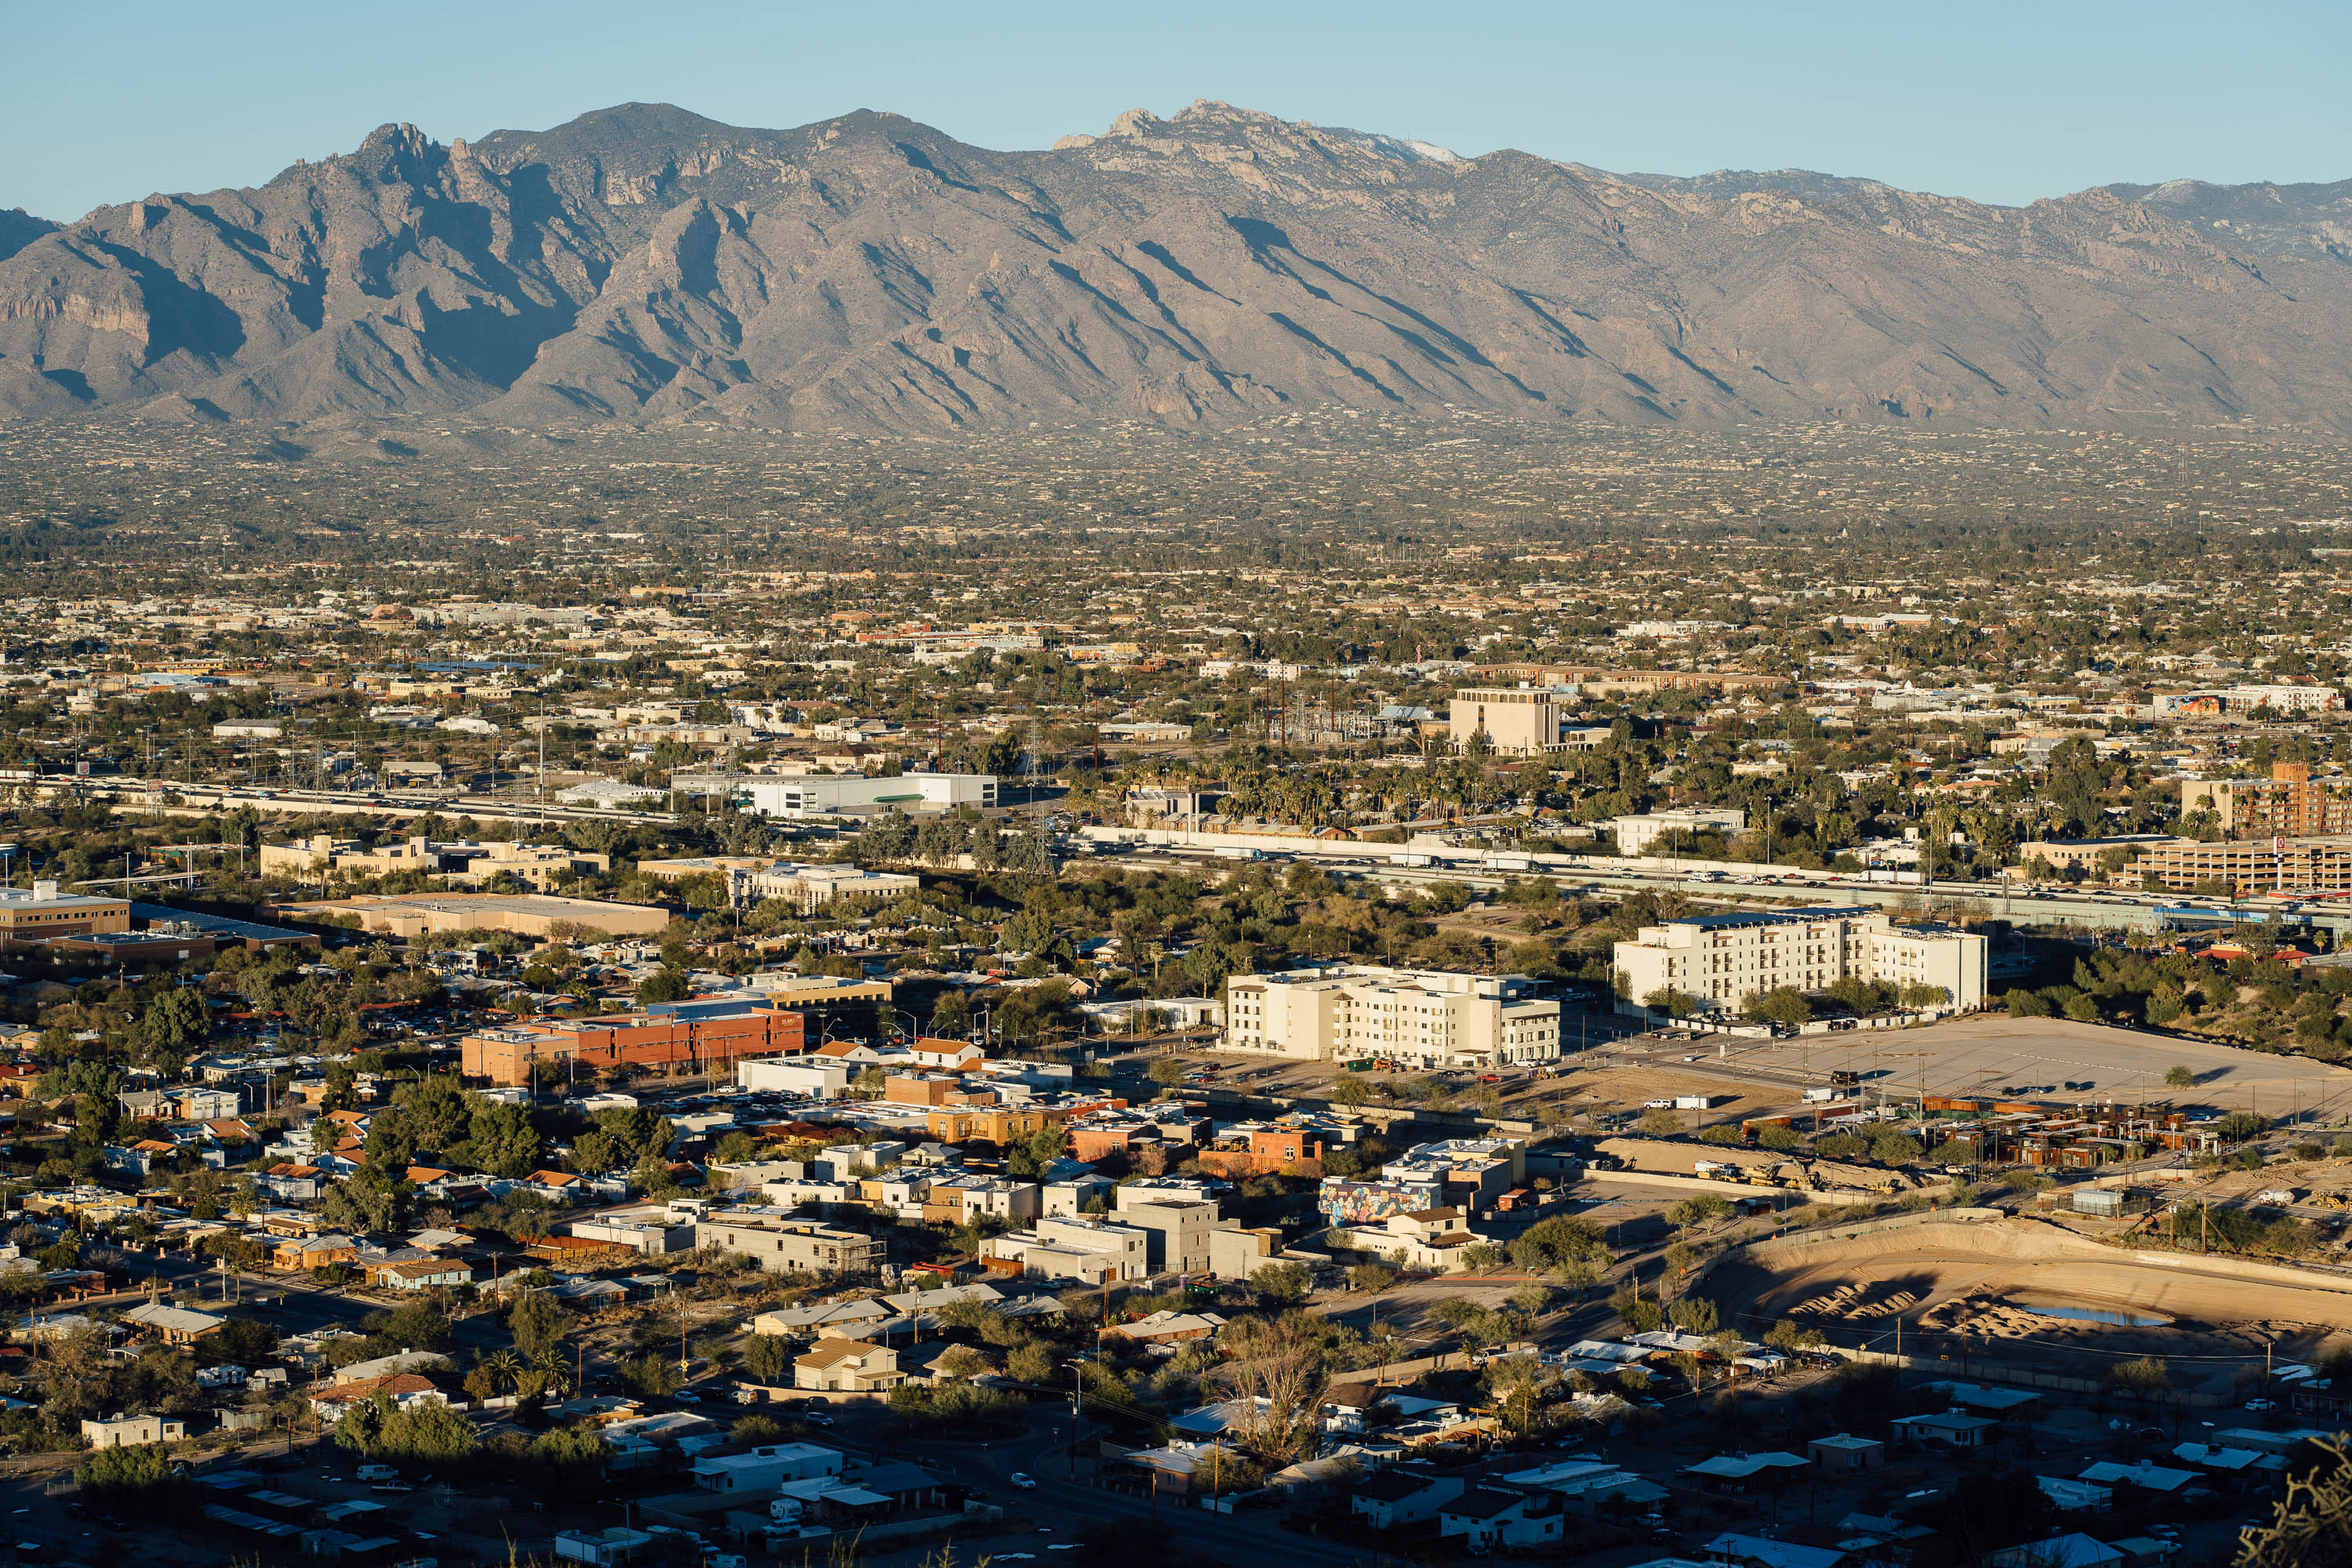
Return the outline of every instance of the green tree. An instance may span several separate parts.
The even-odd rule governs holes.
[[[525,1289],[518,1290],[508,1318],[508,1328],[517,1349],[526,1360],[536,1363],[551,1354],[567,1333],[566,1321],[562,1308],[543,1291]]]
[[[1671,1205],[1664,1212],[1662,1216],[1668,1225],[1683,1232],[1718,1222],[1732,1214],[1732,1206],[1728,1200],[1713,1194],[1701,1193]]]
[[[787,1386],[793,1376],[793,1351],[792,1342],[782,1336],[753,1332],[743,1342],[744,1369],[760,1384],[771,1386]]]
[[[1608,1260],[1604,1229],[1592,1220],[1580,1215],[1554,1215],[1535,1223],[1512,1242],[1509,1255],[1515,1263],[1531,1272],[1541,1272],[1577,1259]]]
[[[1662,1325],[1664,1317],[1664,1310],[1652,1300],[1639,1294],[1635,1286],[1630,1283],[1620,1287],[1611,1299],[1611,1308],[1632,1333],[1654,1331]]]
[[[2150,1400],[2159,1397],[2171,1388],[2168,1366],[2161,1358],[2144,1356],[2117,1363],[2110,1369],[2109,1379],[2117,1389],[2130,1396],[2144,1410]]]
[[[164,1508],[168,1496],[182,1487],[173,1476],[168,1450],[160,1444],[100,1447],[73,1471],[75,1481],[88,1499],[103,1509],[152,1510]]]
[[[1147,1069],[1147,1076],[1151,1082],[1165,1087],[1172,1087],[1181,1081],[1185,1069],[1183,1063],[1175,1058],[1162,1058],[1152,1061]]]
[[[403,1305],[388,1311],[372,1313],[362,1320],[362,1329],[370,1335],[401,1351],[446,1352],[450,1345],[452,1330],[446,1316],[421,1302]]]
[[[1778,986],[1761,994],[1751,994],[1741,1001],[1741,1011],[1752,1018],[1790,1027],[1799,1027],[1811,1018],[1811,1009],[1802,994],[1794,986]]]
[[[540,1167],[541,1141],[525,1108],[477,1096],[468,1120],[466,1156],[475,1166],[493,1175],[517,1180]]]
[[[2213,1129],[2225,1142],[2238,1142],[2251,1139],[2269,1130],[2271,1123],[2270,1119],[2250,1111],[2233,1111],[2221,1118]]]
[[[614,1450],[597,1430],[585,1423],[553,1428],[530,1442],[524,1471],[537,1489],[547,1495],[586,1502],[598,1498]]]
[[[676,1361],[663,1354],[648,1353],[625,1359],[619,1364],[618,1373],[624,1385],[641,1396],[656,1397],[673,1394],[683,1383],[683,1375]]]
[[[457,1079],[448,1075],[430,1075],[401,1085],[393,1096],[393,1103],[403,1114],[415,1147],[442,1155],[469,1136],[472,1110]]]
[[[1293,1262],[1277,1262],[1262,1266],[1249,1276],[1248,1283],[1252,1290],[1263,1300],[1277,1306],[1287,1306],[1305,1300],[1311,1289],[1311,1277],[1305,1266]]]
[[[655,973],[639,983],[635,989],[635,1000],[642,1005],[657,1004],[682,1001],[692,994],[692,983],[688,974],[681,969],[666,963]]]
[[[466,1458],[475,1451],[478,1442],[475,1428],[465,1417],[439,1400],[420,1400],[385,1415],[370,1452],[373,1457],[403,1465],[442,1466]]]
[[[1671,1303],[1666,1310],[1666,1317],[1677,1328],[1688,1333],[1707,1334],[1716,1331],[1719,1326],[1718,1311],[1715,1302],[1703,1298],[1688,1297]]]
[[[176,1050],[203,1037],[210,1022],[200,988],[175,986],[159,993],[149,1002],[142,1020],[142,1031],[151,1047],[158,1050]]]

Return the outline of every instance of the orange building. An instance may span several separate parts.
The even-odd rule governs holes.
[[[609,1069],[624,1064],[646,1070],[696,1073],[728,1068],[740,1058],[798,1053],[805,1048],[806,1032],[803,1015],[789,1009],[761,1007],[715,1016],[689,1014],[627,1015],[577,1020],[541,1018],[479,1031],[462,1041],[461,1069],[465,1076],[504,1087],[528,1084],[534,1066],[550,1062],[564,1071]]]
[[[983,1141],[1001,1145],[1066,1121],[1073,1111],[990,1107],[963,1110],[931,1110],[927,1117],[929,1137],[946,1142]]]
[[[1230,1180],[1273,1173],[1319,1175],[1326,1145],[1310,1133],[1295,1127],[1251,1128],[1245,1135],[1227,1138],[1196,1157],[1200,1169]]]

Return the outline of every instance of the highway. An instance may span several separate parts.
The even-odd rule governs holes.
[[[1484,891],[1499,890],[1512,877],[1549,876],[1573,892],[1668,891],[1724,901],[1815,900],[1827,903],[1888,908],[1964,904],[2021,924],[2115,931],[2160,929],[2158,909],[2186,902],[2182,897],[2116,889],[2064,889],[2013,882],[1948,879],[1905,883],[1869,880],[1865,875],[1690,861],[1628,860],[1611,856],[1528,854],[1284,840],[1276,850],[1261,851],[1262,835],[1186,835],[1211,842],[1174,843],[1162,832],[1089,826],[1066,846],[1076,853],[1112,856],[1135,863],[1231,868],[1248,858],[1311,861],[1333,872],[1408,888],[1448,880]],[[52,784],[133,808],[173,815],[201,816],[248,807],[264,812],[336,812],[405,818],[429,812],[518,822],[676,824],[677,814],[559,805],[502,795],[287,789],[120,779],[73,782],[60,778]],[[2352,901],[2274,896],[2238,900],[2214,908],[2249,921],[2280,918],[2342,936],[2352,930]],[[180,797],[179,807],[163,805],[166,791]]]
[[[200,816],[249,806],[259,812],[332,812],[410,818],[426,812],[524,822],[574,823],[578,822],[676,823],[677,814],[570,806],[508,796],[397,791],[372,793],[186,784],[166,780],[72,780],[61,777],[39,781],[47,787],[77,786],[83,796],[163,815]],[[177,807],[163,804],[166,792],[180,798]]]
[[[1469,849],[1389,848],[1349,842],[1304,847],[1293,842],[1260,856],[1261,862],[1305,860],[1334,872],[1408,887],[1450,881],[1484,891],[1500,890],[1509,879],[1549,876],[1567,892],[1673,891],[1713,900],[1782,902],[1793,899],[1884,908],[1967,904],[2019,924],[2076,926],[2099,930],[2159,929],[2158,910],[2190,901],[2179,895],[2113,890],[2060,890],[2011,882],[1941,879],[1907,883],[1875,882],[1855,874],[1685,861],[1662,864],[1602,856],[1496,853]],[[1139,830],[1087,828],[1082,837],[1098,852],[1127,861],[1229,868],[1249,862],[1235,852],[1252,847],[1252,835],[1222,836],[1219,844],[1149,843]],[[2352,929],[2352,908],[2340,901],[2287,898],[2244,899],[2224,906],[2248,921],[2284,917],[2338,934]]]

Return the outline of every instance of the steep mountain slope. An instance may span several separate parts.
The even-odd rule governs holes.
[[[2105,188],[2126,199],[2137,201],[2188,224],[2244,255],[2323,258],[2352,265],[2352,179],[2327,184],[2216,185],[2198,181],[2178,180],[2153,186],[2115,184]]]
[[[19,208],[0,210],[0,259],[4,259],[44,235],[56,229],[58,226],[48,220],[37,217]]]
[[[1213,425],[1300,404],[1421,411],[1467,405],[1548,422],[1845,418],[1996,426],[2188,428],[2230,421],[2343,431],[2352,418],[2352,268],[2235,245],[2231,233],[2105,189],[2009,210],[1803,173],[1622,177],[1508,152],[1466,161],[1437,147],[1201,103],[1167,121],[1139,110],[1044,153],[987,153],[896,115],[863,112],[788,132],[738,130],[667,105],[621,105],[544,132],[504,132],[441,147],[408,127],[383,127],[350,155],[291,168],[263,187],[105,208],[0,256],[0,411],[312,420],[461,411],[515,425],[584,417],[738,419],[766,426],[908,432],[1017,421],[1108,418]]]

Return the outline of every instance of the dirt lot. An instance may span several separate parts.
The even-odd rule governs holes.
[[[1823,1078],[1832,1069],[1853,1070],[1895,1092],[1998,1097],[2007,1090],[2031,1090],[2034,1099],[2168,1102],[2224,1110],[2251,1109],[2276,1118],[2300,1107],[2315,1126],[2352,1119],[2352,1071],[2311,1060],[2097,1025],[1984,1015],[1918,1028],[1813,1037],[1735,1047],[1724,1065]],[[2188,1089],[2168,1089],[2162,1080],[2175,1064],[2189,1068],[2197,1081]]]
[[[1824,1331],[1834,1343],[1892,1349],[1895,1321],[1903,1321],[1908,1353],[1968,1354],[2094,1378],[2116,1361],[2147,1354],[2165,1357],[2179,1385],[2227,1391],[2234,1378],[2261,1371],[2267,1346],[2282,1361],[2307,1360],[2327,1339],[2352,1327],[2352,1279],[2315,1278],[2310,1285],[2261,1281],[2208,1270],[2195,1255],[2168,1254],[2150,1264],[2049,1223],[2013,1218],[1986,1225],[1931,1224],[1791,1247],[1767,1265],[1750,1259],[1725,1265],[1709,1278],[1706,1289],[1744,1327],[1788,1318]]]
[[[1738,1083],[1720,1077],[1677,1070],[1674,1066],[1644,1065],[1571,1067],[1562,1079],[1538,1084],[1520,1099],[1559,1106],[1573,1114],[1597,1117],[1622,1113],[1638,1115],[1648,1100],[1685,1096],[1714,1096],[1718,1102],[1706,1111],[1682,1111],[1685,1125],[1694,1128],[1731,1118],[1786,1111],[1799,1096],[1779,1086]]]

